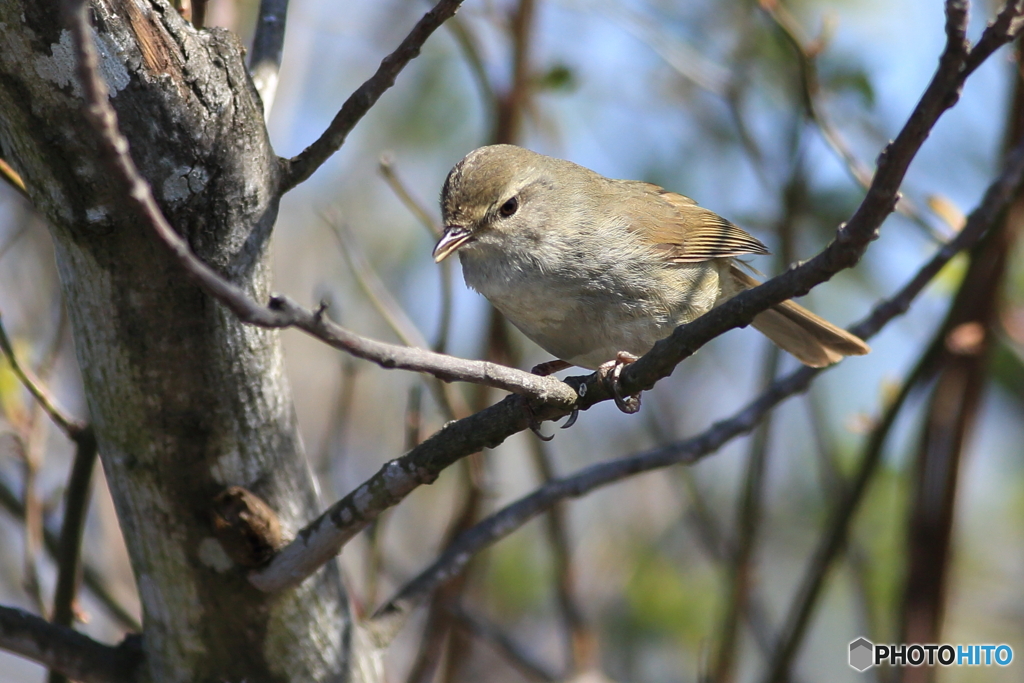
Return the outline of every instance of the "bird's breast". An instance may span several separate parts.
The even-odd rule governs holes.
[[[625,253],[613,259],[598,261],[583,253],[561,252],[557,258],[545,260],[539,253],[489,254],[483,249],[460,253],[466,284],[484,296],[525,335],[554,356],[579,366],[594,369],[623,350],[638,356],[644,354],[659,340],[669,335],[676,326],[693,319],[710,309],[718,296],[718,267],[713,263],[670,265]]]

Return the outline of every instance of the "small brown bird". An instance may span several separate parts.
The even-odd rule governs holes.
[[[629,413],[639,408],[621,397],[615,381],[621,365],[647,352],[657,341],[736,294],[760,283],[743,271],[734,257],[770,253],[758,239],[690,199],[645,182],[609,179],[579,165],[510,145],[493,145],[474,150],[451,170],[443,187],[441,201],[445,231],[432,253],[438,263],[458,250],[467,285],[481,293],[524,334],[565,364],[610,371],[618,405]],[[789,300],[754,317],[753,326],[806,365],[822,368],[847,356],[869,353],[866,343]]]

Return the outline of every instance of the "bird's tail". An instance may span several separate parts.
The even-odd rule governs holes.
[[[771,341],[806,365],[813,367],[824,367],[839,361],[846,356],[867,354],[871,349],[863,340],[832,324],[790,300],[755,316],[752,323],[753,327],[768,337]],[[729,270],[739,291],[751,288],[761,283],[732,264]]]

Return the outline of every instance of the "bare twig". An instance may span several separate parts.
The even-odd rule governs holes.
[[[738,295],[689,324],[677,328],[671,337],[658,343],[650,352],[622,372],[621,381],[623,390],[633,393],[649,388],[709,339],[734,327],[748,324],[764,305],[772,306],[795,296],[801,296],[836,273],[857,263],[871,241],[877,237],[879,226],[893,209],[899,195],[899,186],[911,161],[942,113],[956,102],[965,77],[965,65],[991,55],[996,49],[1012,40],[1020,25],[997,21],[988,28],[975,48],[969,51],[963,38],[967,18],[966,4],[952,1],[947,4],[947,46],[940,58],[938,69],[902,130],[880,155],[876,174],[864,199],[850,220],[838,230],[836,239],[818,255],[759,286]],[[590,395],[581,402],[581,407],[588,407]]]
[[[66,415],[56,404],[55,400],[31,369],[20,365],[5,329],[0,320],[0,346],[17,376],[39,405],[76,445],[76,452],[66,491],[63,523],[55,557],[58,565],[58,576],[55,590],[52,620],[58,625],[70,627],[73,621],[73,607],[81,570],[80,551],[88,505],[91,476],[97,454],[97,444],[91,427]],[[27,522],[33,518],[32,507],[27,497],[25,505],[25,518]],[[50,683],[66,680],[61,673],[51,672]],[[26,481],[26,494],[33,489],[32,481]],[[42,537],[43,527],[40,519],[39,532]],[[59,333],[55,344],[59,344]]]
[[[830,117],[822,103],[822,89],[818,78],[817,57],[821,53],[820,40],[809,43],[795,17],[777,0],[764,0],[759,5],[766,12],[792,46],[798,60],[807,114],[817,127],[826,143],[844,163],[851,177],[864,189],[870,188],[873,171],[859,159]],[[902,195],[896,205],[896,210],[911,220],[937,243],[949,238],[938,233],[935,228],[924,216],[914,201]]]
[[[428,231],[432,238],[439,239],[442,233],[442,228],[431,217],[428,211],[414,197],[399,177],[394,167],[394,162],[390,155],[382,155],[379,165],[380,171],[390,187],[409,210]],[[452,263],[448,259],[440,264],[440,306],[438,316],[438,330],[436,339],[431,348],[438,353],[446,353],[452,317]],[[451,23],[455,23],[454,18]]]
[[[142,655],[140,644],[136,638],[130,637],[116,647],[105,645],[71,629],[50,623],[39,617],[18,609],[0,606],[0,648],[13,652],[84,683],[128,683],[135,680],[135,672]]]
[[[85,424],[71,418],[58,407],[55,400],[35,372],[29,367],[22,365],[14,352],[13,347],[0,318],[0,348],[15,374],[35,400],[35,409],[31,417],[23,427],[25,438],[22,442],[25,468],[24,491],[24,519],[26,527],[25,562],[25,586],[28,593],[32,596],[41,612],[45,611],[42,600],[36,567],[37,550],[43,540],[44,530],[41,505],[36,494],[36,482],[41,457],[35,418],[39,410],[44,411],[60,429],[81,448],[90,443],[93,460],[95,455],[95,441],[91,437],[91,432]],[[68,553],[58,553],[59,578],[68,579],[63,574]],[[41,371],[45,373],[56,356],[55,351],[45,357]],[[74,552],[77,556],[80,536],[75,536]],[[54,343],[54,348],[59,346],[62,324]],[[68,586],[59,584],[57,588],[67,590]],[[77,564],[71,567],[77,576]],[[57,597],[64,599],[65,595],[61,592]],[[61,608],[58,601],[54,609]]]
[[[545,526],[548,543],[553,557],[555,578],[555,592],[560,616],[564,630],[569,664],[567,670],[571,676],[596,666],[598,658],[596,637],[588,626],[582,610],[575,597],[575,575],[570,547],[564,506],[555,505],[546,513]],[[538,438],[530,438],[531,454],[542,483],[550,481],[556,477],[545,444]]]
[[[268,118],[274,101],[284,46],[288,0],[261,0],[249,60],[249,71],[263,104],[264,118]]]
[[[43,506],[37,486],[38,474],[41,467],[42,449],[39,442],[44,437],[37,418],[42,411],[37,402],[30,412],[30,417],[24,420],[21,426],[22,434],[14,437],[18,455],[23,466],[22,487],[22,499],[25,512],[24,519],[24,531],[25,539],[22,563],[23,568],[22,587],[31,599],[34,607],[42,615],[47,615],[47,607],[43,598],[37,560],[42,539],[44,525],[43,520]]]
[[[546,682],[562,681],[564,677],[557,675],[527,652],[496,625],[479,615],[471,612],[461,605],[450,605],[447,611],[457,619],[455,623],[471,635],[489,644],[503,657],[525,676],[531,680]]]
[[[429,346],[424,336],[395,298],[386,287],[380,278],[370,265],[368,260],[346,225],[339,219],[323,216],[336,238],[343,254],[357,282],[370,302],[392,330],[406,346],[424,348]]]
[[[815,550],[791,606],[774,653],[765,670],[764,682],[769,683],[780,683],[785,680],[792,660],[802,640],[832,564],[845,545],[851,520],[877,469],[885,441],[901,409],[928,363],[929,352],[908,376],[895,400],[887,409],[882,419],[873,431],[850,484],[831,513],[826,529]]]
[[[349,97],[325,132],[312,144],[296,157],[282,161],[282,176],[280,190],[283,194],[307,179],[335,152],[342,146],[348,134],[376,102],[383,93],[393,85],[398,75],[409,62],[419,55],[422,46],[430,35],[457,11],[463,0],[440,0],[431,10],[424,15],[395,51],[384,58],[376,72]]]
[[[737,511],[737,537],[734,550],[730,555],[728,572],[729,586],[727,605],[721,630],[713,680],[717,683],[731,683],[734,675],[740,623],[743,615],[749,610],[751,587],[754,571],[754,556],[759,533],[770,435],[772,421],[770,412],[754,432],[748,457],[746,473]],[[771,345],[766,348],[766,358],[763,370],[763,386],[770,387],[778,370],[780,353],[777,347]]]
[[[691,464],[716,450],[733,438],[749,432],[768,411],[787,398],[806,389],[810,383],[822,370],[804,367],[778,380],[765,392],[732,417],[716,423],[701,434],[685,441],[656,448],[646,452],[593,465],[572,475],[554,480],[492,515],[461,536],[432,564],[404,587],[373,615],[382,634],[392,633],[408,612],[441,581],[457,573],[474,554],[504,537],[559,501],[584,495],[596,489],[642,472],[677,464]],[[877,305],[869,316],[850,330],[863,338],[870,338],[892,319],[908,310],[910,303],[956,254],[976,243],[1007,205],[1024,177],[1024,149],[1018,148],[1008,159],[1002,174],[989,188],[982,203],[972,214],[965,229],[939,250],[897,294]]]
[[[959,474],[980,410],[995,346],[1003,292],[1008,281],[1012,281],[1011,257],[1024,234],[1024,194],[1019,193],[998,223],[970,253],[970,262],[943,323],[934,335],[933,381],[921,423],[911,477],[912,491],[907,516],[906,539],[906,561],[897,631],[899,642],[940,642],[948,598],[948,587],[954,551],[954,527],[957,513]],[[1010,73],[1013,93],[1005,127],[1004,144],[1007,148],[1020,145],[1024,139],[1024,81],[1021,76],[1021,45],[1018,41],[1015,68]],[[896,672],[895,679],[903,683],[930,683],[936,677],[929,667],[917,671],[905,666]]]
[[[627,392],[647,389],[705,342],[731,328],[748,322],[763,309],[809,290],[811,286],[856,263],[894,203],[906,168],[937,118],[951,105],[961,84],[960,69],[966,57],[954,23],[950,23],[950,39],[937,72],[903,130],[881,155],[877,174],[864,201],[833,243],[815,258],[751,290],[740,294],[693,322],[676,329],[672,336],[656,344],[652,351],[624,370],[621,381]],[[449,464],[483,447],[495,445],[517,430],[497,416],[523,425],[523,415],[513,409],[509,398],[464,420],[450,424],[413,451],[388,465],[312,524],[265,569],[251,580],[265,590],[275,590],[300,580],[327,559],[382,509],[376,506],[396,503],[418,484],[434,480],[440,463]],[[635,472],[703,456],[735,436],[750,430],[766,411],[791,394],[804,390],[818,371],[805,368],[780,381],[722,429],[713,428],[681,452],[654,452],[617,470],[612,463],[597,467],[596,473],[556,497],[574,495],[578,484],[588,490]],[[872,334],[894,316],[903,312],[945,261],[991,223],[993,207],[1004,207],[1010,188],[1015,187],[1020,175],[1021,155],[1016,154],[972,218],[975,230],[965,229],[938,254],[899,295],[875,308],[873,315],[852,330],[863,337]],[[568,378],[567,384],[578,386],[578,407],[585,408],[609,397],[606,386],[594,377]],[[568,413],[545,404],[531,408],[535,420]],[[445,442],[454,447],[457,429],[460,453],[450,447],[435,458],[420,450]],[[478,431],[463,431],[478,419]],[[431,464],[421,472],[419,463]],[[425,584],[415,589],[433,589]]]
[[[497,99],[475,39],[464,22],[457,16],[449,20],[446,25],[453,35],[469,66],[474,79],[480,92],[481,100],[486,108],[493,109]]]
[[[733,550],[729,555],[727,572],[729,589],[721,630],[713,680],[717,683],[729,683],[734,679],[738,649],[741,619],[749,613],[756,573],[755,556],[761,525],[762,510],[772,417],[769,413],[757,428],[751,441],[744,484],[739,495],[736,519],[736,540]],[[777,220],[775,232],[779,237],[779,262],[788,263],[794,259],[796,222],[805,208],[807,192],[803,149],[806,117],[803,107],[796,107],[789,137],[789,171],[781,193],[783,200],[783,211]],[[766,347],[760,386],[767,389],[777,377],[781,353],[773,343]],[[764,175],[770,175],[767,165],[761,164]]]
[[[464,634],[453,630],[455,619],[449,608],[459,603],[470,581],[470,572],[463,572],[438,586],[431,598],[418,652],[405,683],[430,683],[436,678],[435,674],[443,660],[447,663],[442,680],[452,680],[464,659],[465,649],[471,642]],[[462,498],[454,512],[441,544],[446,547],[455,538],[478,521],[484,497],[484,490],[474,472],[474,464],[479,465],[479,453],[459,463],[460,491]]]
[[[74,440],[76,435],[86,428],[85,424],[71,417],[59,407],[55,399],[35,374],[32,369],[22,365],[17,358],[10,340],[2,323],[2,316],[0,316],[0,348],[10,364],[13,371],[23,385],[52,420],[68,437]]]
[[[827,412],[822,405],[822,396],[817,394],[813,385],[805,400],[817,455],[820,489],[826,501],[840,500],[848,488],[848,481],[841,469],[833,438],[827,431],[825,416]],[[869,555],[852,530],[848,533],[845,548],[845,559],[851,573],[851,581],[857,601],[862,635],[875,642],[881,642],[876,606],[872,594],[872,568]],[[889,669],[874,667],[870,673],[878,683],[889,681]]]
[[[26,187],[20,175],[4,160],[0,158],[0,178],[20,194],[27,199],[28,195]]]
[[[71,627],[74,620],[74,605],[82,570],[81,547],[89,501],[92,476],[97,456],[97,445],[93,430],[87,427],[75,438],[76,450],[71,471],[65,493],[64,512],[57,554],[58,576],[53,600],[54,605],[50,620],[57,625]],[[49,679],[50,683],[60,683],[67,680],[63,673],[51,671]]]
[[[394,159],[390,153],[380,156],[378,169],[390,188],[404,205],[428,232],[434,240],[441,237],[443,229],[431,216],[430,212],[412,194],[404,182],[400,178],[394,165]]]
[[[208,0],[191,0],[191,10],[192,14],[191,21],[196,28],[203,28],[205,25],[207,6]]]
[[[535,11],[535,0],[519,0],[511,14],[509,30],[512,47],[512,81],[508,91],[503,95],[496,98],[496,115],[491,140],[496,144],[514,144],[518,140],[524,114],[530,103],[532,89],[530,64],[533,18]]]
[[[105,585],[101,572],[91,565],[85,564],[83,582],[86,587],[120,625],[128,630],[137,632],[141,631],[141,626],[137,619],[112,595]],[[23,520],[25,516],[25,506],[8,484],[0,479],[0,506],[16,519]],[[56,559],[60,552],[60,542],[58,534],[51,529],[44,528],[43,542],[47,552]]]
[[[329,223],[360,287],[371,303],[405,345],[416,348],[427,348],[428,344],[424,336],[374,270],[352,234],[342,222],[330,219]],[[471,411],[462,396],[449,385],[434,377],[428,377],[427,381],[433,395],[446,420],[456,419],[468,415]]]
[[[473,381],[563,405],[569,410],[576,397],[573,389],[553,378],[543,377],[489,363],[463,360],[428,351],[381,343],[353,333],[327,320],[322,310],[310,311],[302,308],[286,297],[274,297],[267,308],[256,304],[241,290],[195,256],[184,239],[169,224],[156,203],[149,185],[140,175],[128,152],[128,142],[117,128],[117,117],[107,98],[107,87],[98,73],[96,52],[88,28],[88,19],[84,15],[71,25],[78,63],[78,71],[86,101],[85,114],[99,135],[101,155],[125,186],[129,200],[190,277],[209,294],[223,303],[244,322],[270,328],[294,326],[307,332],[332,346],[385,367],[427,372],[445,380]],[[443,0],[422,22],[429,26],[438,16],[439,8],[448,8],[453,12],[458,3],[453,0]],[[420,35],[415,28],[407,42]],[[68,0],[76,8],[81,0]]]
[[[261,571],[250,578],[265,591],[296,584],[317,569],[381,511],[403,499],[415,486],[433,481],[443,468],[480,449],[494,446],[537,421],[555,419],[611,398],[608,387],[596,374],[559,381],[485,363],[465,361],[421,350],[395,347],[359,337],[325,320],[322,311],[307,312],[284,297],[274,297],[267,309],[253,304],[241,291],[195,257],[159,211],[149,187],[132,163],[96,67],[96,54],[80,0],[66,0],[79,12],[71,30],[86,103],[86,116],[99,134],[101,154],[124,185],[135,208],[194,280],[248,323],[272,327],[293,325],[359,357],[370,358],[382,365],[428,372],[446,379],[462,379],[535,396],[527,416],[522,397],[511,397],[472,416],[450,424],[408,454],[392,462],[307,527]],[[841,270],[855,265],[893,207],[906,169],[940,115],[955,102],[964,79],[966,58],[978,61],[1012,38],[1014,27],[996,22],[970,53],[962,39],[966,10],[958,14],[960,5],[952,2],[946,29],[950,38],[936,73],[903,130],[881,155],[871,188],[850,222],[839,230],[836,239],[818,256],[782,275],[737,296],[693,322],[680,328],[623,372],[620,384],[628,394],[648,388],[709,340],[730,329],[748,324],[759,311],[805,293]],[[788,394],[769,392],[735,427],[741,431]],[[442,8],[454,10],[458,3],[442,1],[405,42],[414,42],[438,22]],[[779,383],[780,391],[804,389],[815,373],[805,370]],[[704,447],[715,448],[731,436],[712,430]]]

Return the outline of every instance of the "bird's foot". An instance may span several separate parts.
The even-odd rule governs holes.
[[[623,367],[636,361],[638,357],[623,351],[619,351],[615,359],[602,364],[598,369],[599,374],[613,396],[616,405],[623,413],[633,414],[639,411],[641,403],[640,391],[633,395],[624,395],[619,379]]]
[[[572,367],[572,363],[559,359],[555,359],[537,365],[532,368],[531,373],[540,376],[548,376],[556,372]],[[578,417],[579,409],[574,407],[567,420],[561,427],[561,429],[566,429],[574,425]],[[535,427],[531,424],[531,429],[540,439],[548,441],[554,437],[544,437],[539,431],[539,425]]]

